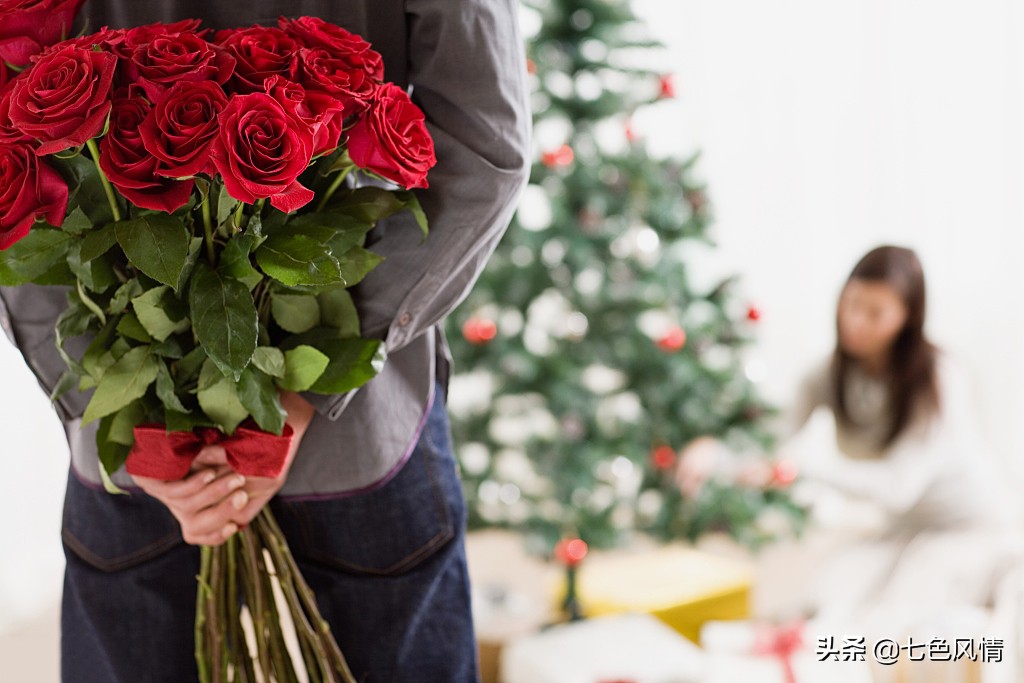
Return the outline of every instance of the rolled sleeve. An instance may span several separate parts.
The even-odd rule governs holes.
[[[435,144],[437,163],[428,176],[429,188],[416,192],[431,227],[426,241],[408,212],[382,222],[370,235],[366,247],[385,258],[352,292],[365,336],[384,340],[388,353],[400,349],[443,319],[465,298],[506,230],[529,174],[530,114],[527,99],[524,48],[518,27],[517,4],[512,0],[407,0],[406,9],[409,26],[409,77],[413,98],[423,110]],[[313,403],[321,413],[336,420],[350,395],[319,397]]]

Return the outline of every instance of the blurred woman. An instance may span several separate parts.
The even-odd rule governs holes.
[[[863,505],[845,508],[847,521],[862,522],[873,511],[878,524],[853,524],[855,535],[834,533],[823,546],[820,531],[812,532],[802,555],[790,547],[782,563],[815,567],[791,610],[879,629],[909,629],[959,607],[985,607],[1001,573],[1017,559],[1013,506],[1005,480],[974,424],[969,387],[955,361],[925,336],[925,280],[921,265],[913,250],[884,245],[869,252],[857,264],[841,290],[836,317],[837,342],[834,351],[811,369],[801,384],[785,432],[790,437],[778,452],[796,463],[813,507],[839,492]],[[678,475],[685,491],[707,473],[706,444],[685,454]],[[814,440],[803,434],[814,413],[824,409],[834,418],[834,437]]]

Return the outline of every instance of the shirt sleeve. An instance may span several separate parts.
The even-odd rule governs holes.
[[[443,319],[465,298],[507,227],[529,172],[530,123],[525,72],[525,53],[518,26],[517,3],[512,0],[407,0],[406,10],[409,28],[409,80],[414,101],[422,108],[436,148],[437,164],[428,175],[429,188],[416,191],[431,226],[426,241],[408,213],[384,221],[372,232],[366,246],[385,260],[351,291],[361,320],[363,337],[382,339],[389,354],[399,349]],[[306,395],[322,414],[337,420],[350,394],[331,396]]]
[[[972,428],[968,383],[959,369],[943,358],[939,363],[940,411],[932,416],[920,412],[887,450],[884,457],[874,460],[855,459],[845,456],[836,448],[803,460],[800,465],[802,475],[828,484],[850,495],[875,502],[888,512],[897,515],[906,512],[918,502],[938,476],[967,444]]]

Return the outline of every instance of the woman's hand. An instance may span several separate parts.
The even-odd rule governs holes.
[[[228,464],[224,447],[217,445],[205,446],[193,463],[192,470],[188,476],[179,481],[165,481],[143,477],[132,477],[145,492],[164,503],[180,523],[183,539],[189,544],[214,546],[219,545],[241,528],[248,524],[283,486],[304,434],[315,413],[315,409],[297,393],[281,391],[281,402],[287,414],[286,421],[294,431],[290,449],[280,475],[274,478],[248,477],[235,473]]]

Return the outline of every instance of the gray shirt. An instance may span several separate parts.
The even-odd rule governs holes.
[[[526,99],[525,62],[514,0],[256,0],[246,3],[224,0],[88,0],[81,13],[92,30],[105,25],[115,28],[196,17],[212,28],[274,23],[278,16],[316,15],[363,35],[384,55],[386,78],[413,87],[413,98],[424,111],[439,161],[429,176],[430,188],[417,193],[431,224],[426,242],[408,214],[382,221],[370,234],[366,246],[386,259],[352,290],[365,336],[383,339],[389,355],[381,374],[356,391],[334,396],[304,395],[318,410],[302,442],[281,495],[299,497],[355,493],[384,483],[395,473],[414,448],[437,382],[446,385],[451,361],[440,322],[463,300],[507,227],[528,174],[530,116]],[[30,286],[0,289],[0,322],[47,392],[52,389],[65,367],[54,346],[53,325],[66,304],[67,288]],[[73,466],[82,479],[100,486],[94,423],[83,427],[80,420],[89,396],[71,392],[54,404],[67,431]],[[113,481],[128,486],[131,479],[120,470]]]

